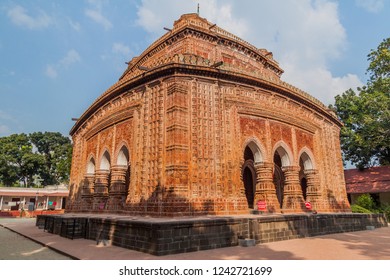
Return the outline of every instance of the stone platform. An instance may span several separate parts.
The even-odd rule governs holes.
[[[354,214],[350,213],[271,215],[217,216],[169,218],[158,218],[114,215],[72,214],[68,213],[61,215],[38,215],[36,222],[37,226],[48,232],[68,238],[82,238],[94,240],[98,243],[109,244],[156,255],[164,255],[234,246],[239,245],[241,239],[253,239],[257,243],[263,243],[335,233],[365,230],[373,227],[377,228],[387,226],[386,218],[380,214]]]

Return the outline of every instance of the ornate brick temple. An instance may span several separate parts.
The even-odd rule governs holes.
[[[282,70],[269,51],[256,47],[200,17],[196,14],[185,14],[162,36],[137,57],[128,62],[128,67],[118,81],[95,101],[76,122],[70,133],[73,138],[74,145],[70,183],[71,189],[66,212],[120,213],[133,215],[172,216],[247,214],[261,205],[263,212],[280,213],[306,212],[305,202],[310,202],[313,210],[320,212],[350,212],[346,193],[339,138],[341,124],[333,112],[312,96],[281,80]]]

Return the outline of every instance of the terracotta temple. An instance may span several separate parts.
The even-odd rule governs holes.
[[[339,140],[341,124],[334,113],[312,96],[281,80],[282,70],[269,51],[257,48],[196,14],[185,14],[162,36],[137,57],[128,62],[128,67],[118,81],[98,98],[76,122],[70,133],[74,144],[70,184],[71,188],[66,212],[117,213],[132,215],[167,216],[219,215],[247,214],[258,209],[266,213],[300,213],[309,211],[304,202],[310,202],[312,212],[349,212]]]

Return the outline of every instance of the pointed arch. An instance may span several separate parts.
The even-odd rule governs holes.
[[[274,151],[273,153],[275,156],[276,152],[280,158],[281,162],[281,167],[291,166],[293,162],[293,158],[291,149],[282,141],[280,141],[276,143],[273,150]]]
[[[299,162],[302,163],[303,167],[304,170],[308,170],[315,169],[314,156],[312,152],[306,147],[305,147],[300,151],[299,156]]]
[[[127,149],[126,145],[122,145],[122,146],[119,151],[117,155],[117,159],[116,163],[117,165],[126,166],[129,164],[129,160],[130,160],[128,148]]]
[[[95,160],[93,156],[90,156],[87,166],[87,170],[86,173],[89,174],[94,174],[96,169],[96,167]]]
[[[100,170],[110,170],[111,165],[111,161],[109,152],[106,150],[105,150],[101,158],[100,163]]]
[[[243,166],[242,169],[242,178],[244,186],[245,194],[247,200],[248,208],[253,209],[254,205],[255,192],[256,186],[256,171],[255,169],[252,161],[246,161]]]
[[[255,163],[259,163],[265,161],[265,150],[258,140],[256,138],[252,137],[245,141],[244,146],[243,152],[244,156],[244,160],[245,160],[249,159],[246,157],[252,157],[253,162]]]

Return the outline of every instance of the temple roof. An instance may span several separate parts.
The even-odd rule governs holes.
[[[382,166],[378,167],[374,167],[362,170],[358,169],[350,169],[344,171],[347,193],[377,193],[390,192],[390,166]]]
[[[163,76],[170,75],[179,71],[192,75],[192,71],[198,75],[203,75],[263,87],[289,97],[317,111],[339,126],[341,125],[334,112],[330,110],[321,102],[309,94],[281,80],[280,77],[283,72],[279,65],[273,58],[272,53],[264,49],[259,49],[247,42],[201,17],[197,14],[185,14],[173,23],[173,29],[166,28],[167,32],[153,43],[140,55],[129,60],[127,68],[118,81],[97,98],[78,120],[70,131],[71,135],[100,108],[125,91]],[[191,53],[181,53],[165,51],[187,36],[193,36],[202,40],[207,40],[211,44],[233,50],[244,56],[254,64],[251,69],[246,69],[247,63],[242,67],[223,62],[223,64],[217,67],[212,66],[221,62],[215,57],[207,58],[195,53],[196,45]]]

